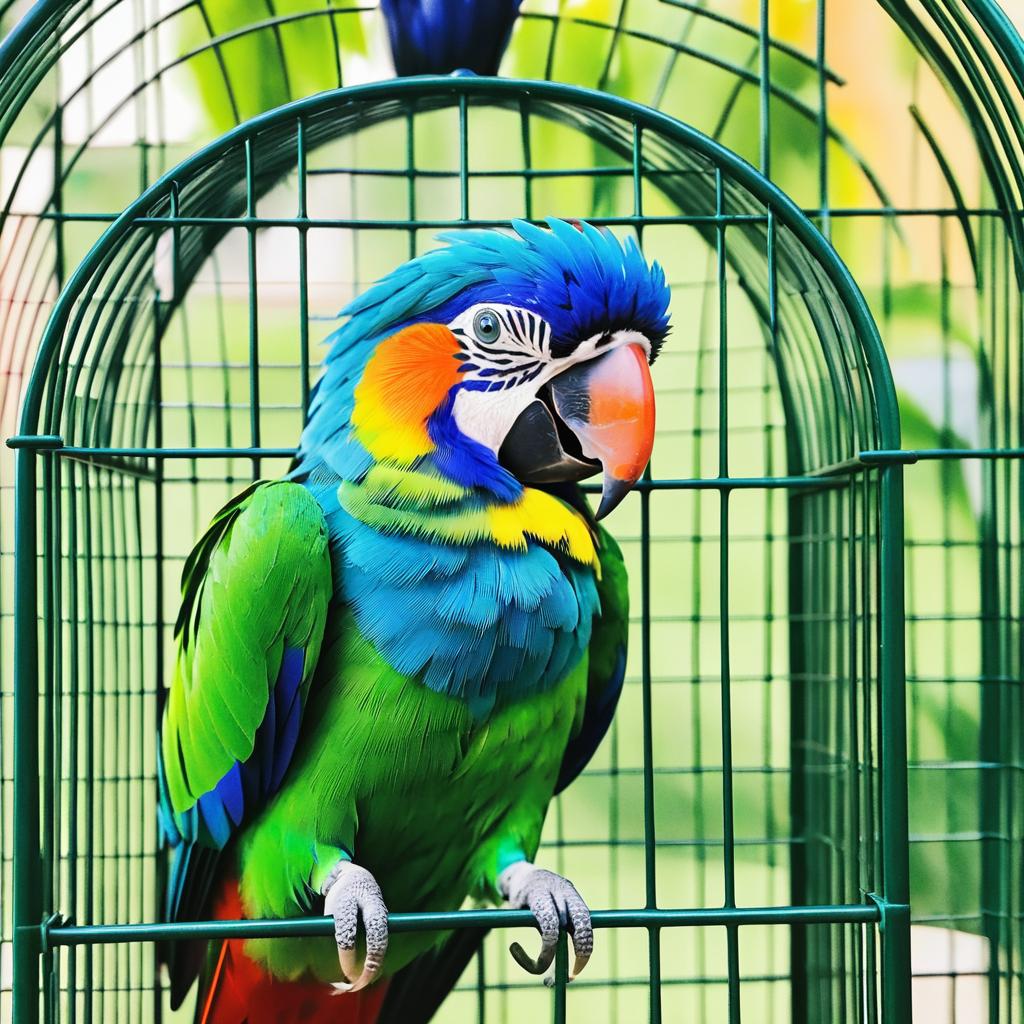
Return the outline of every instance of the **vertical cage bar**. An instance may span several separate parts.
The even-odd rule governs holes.
[[[770,176],[771,153],[770,98],[771,87],[769,17],[769,0],[760,0],[758,40],[759,57],[759,169],[766,178]]]
[[[641,670],[642,692],[643,750],[644,852],[645,856],[645,909],[657,909],[655,805],[654,780],[651,639],[650,522],[650,490],[644,489],[640,495],[641,508],[640,527],[641,557],[640,587],[641,591]],[[660,934],[656,926],[649,928],[649,991],[651,1024],[660,1024],[662,1017],[660,974]],[[644,477],[650,478],[649,468]]]
[[[298,208],[297,215],[301,222],[298,230],[299,284],[299,323],[300,397],[303,426],[307,419],[310,396],[308,261],[308,226],[305,222],[308,218],[307,187],[307,159],[304,118],[298,116],[296,126]]]
[[[171,183],[169,194],[169,218],[171,222],[172,242],[171,258],[172,262],[172,292],[170,299],[172,303],[177,302],[181,292],[181,242],[180,209],[180,196],[178,183],[175,181]]]
[[[815,59],[818,100],[818,114],[819,200],[821,221],[820,229],[827,239],[830,235],[830,213],[828,171],[828,131],[827,82],[825,69],[826,53],[826,0],[817,0],[816,21],[816,46]]]
[[[641,512],[640,534],[641,552],[641,650],[643,741],[644,843],[645,861],[645,907],[654,910],[657,905],[656,867],[657,851],[655,816],[652,685],[650,546],[651,542],[650,509],[650,490],[645,488],[640,492]],[[660,949],[660,931],[652,926],[648,931],[650,1024],[660,1024],[662,1017]],[[642,134],[639,125],[634,122],[632,132],[632,177],[634,217],[642,218]],[[642,227],[638,227],[638,241],[642,246]],[[644,479],[651,479],[651,470],[648,465]]]
[[[836,844],[841,853],[835,865],[835,896],[843,902],[851,899],[857,883],[858,862],[853,838],[856,833],[856,820],[853,816],[851,790],[855,772],[855,728],[852,708],[854,677],[849,660],[849,649],[856,626],[848,597],[850,567],[846,561],[847,547],[845,505],[854,511],[857,503],[828,493],[824,498],[827,535],[832,546],[831,571],[825,607],[831,610],[822,635],[828,659],[828,671],[835,679],[836,693],[830,710],[836,743],[836,764],[831,786],[832,824]],[[851,985],[849,958],[848,927],[840,925],[834,928],[832,952],[836,966],[836,1020],[850,1020],[849,992]]]
[[[254,145],[251,137],[247,137],[244,144],[247,235],[247,276],[249,331],[249,392],[250,414],[250,443],[255,449],[261,446],[260,384],[259,379],[259,325],[258,321],[256,227],[252,222],[256,216],[254,174]],[[252,458],[252,479],[257,479],[260,474],[260,458]]]
[[[96,852],[95,805],[97,770],[95,739],[97,649],[104,643],[98,636],[96,598],[94,583],[94,500],[92,484],[94,470],[88,466],[83,466],[80,475],[81,505],[82,559],[89,570],[82,573],[83,582],[84,654],[81,663],[85,676],[84,694],[78,677],[75,681],[77,697],[84,696],[82,722],[83,759],[86,775],[82,785],[83,851],[81,899],[85,917],[90,922],[97,920],[98,888],[94,883],[96,872]],[[84,1003],[83,1021],[88,1024],[92,1021],[96,1003],[102,1001],[104,989],[94,987],[96,961],[103,962],[105,951],[88,943],[83,951]]]
[[[840,533],[839,540],[845,550],[840,564],[844,566],[845,580],[841,572],[839,581],[845,590],[845,621],[847,674],[847,725],[850,747],[847,772],[847,842],[853,867],[846,891],[855,894],[864,870],[864,859],[871,856],[870,849],[862,843],[860,779],[863,775],[864,757],[859,738],[859,721],[870,718],[870,708],[861,706],[861,674],[859,670],[858,630],[866,631],[859,617],[858,595],[866,580],[865,567],[859,563],[858,555],[862,550],[861,539],[871,533],[867,528],[867,509],[858,517],[855,484],[846,495],[836,495],[835,499],[841,530],[845,518],[845,535]],[[863,977],[858,928],[852,926],[844,930],[843,939],[848,954],[854,992],[854,1002],[858,1019],[864,1018],[864,986],[858,980]]]
[[[411,111],[406,112],[406,166],[405,170],[406,184],[407,211],[410,225],[414,224],[417,218],[416,184],[415,133],[415,114]],[[415,256],[417,242],[415,229],[411,225],[407,232],[408,242],[408,256],[411,260]]]
[[[862,763],[863,819],[860,826],[865,838],[864,862],[869,870],[872,881],[877,877],[876,864],[877,855],[876,840],[880,816],[877,774],[873,769],[877,756],[876,707],[872,707],[872,696],[878,702],[880,685],[875,666],[877,631],[862,627],[861,638],[863,677],[863,712],[861,750]],[[878,549],[865,529],[861,545],[862,592],[859,613],[864,624],[877,620],[880,610],[877,598],[877,569]],[[879,996],[878,976],[879,972],[877,934],[873,928],[867,935],[865,960],[866,996],[869,1019],[877,1019]],[[858,491],[852,488],[849,501],[861,501],[861,523],[868,524],[879,522],[878,480],[871,473],[862,473]]]
[[[54,265],[55,281],[58,291],[62,288],[66,275],[64,200],[63,133],[63,124],[64,108],[60,106],[54,111],[53,132],[53,164],[54,188],[52,199],[55,220],[54,229],[54,240],[55,244]],[[60,67],[58,63],[56,77],[57,83],[56,88],[60,88]]]
[[[529,110],[526,100],[520,100],[519,107],[521,140],[523,155],[524,179],[524,216],[528,221],[533,219],[533,186],[534,182]]]
[[[882,1020],[887,1021],[912,1021],[911,987],[906,709],[904,646],[904,544],[903,467],[897,463],[880,469],[880,523],[879,612],[880,616],[879,685],[883,812],[882,831],[883,904],[882,940]]]
[[[639,125],[633,122],[632,155],[633,216],[638,220],[636,228],[638,235],[638,241],[642,241],[643,225],[641,221],[643,214],[642,165],[642,131]]]
[[[764,502],[763,585],[763,682],[762,763],[765,767],[763,785],[767,877],[765,903],[770,904],[775,898],[775,883],[779,868],[777,818],[776,772],[778,763],[777,734],[779,723],[775,708],[775,694],[783,677],[777,674],[775,624],[778,616],[775,574],[777,492],[770,487],[762,492]],[[778,339],[777,283],[774,244],[774,214],[769,206],[767,213],[765,247],[768,294],[767,350],[763,357],[762,400],[764,473],[770,478],[776,475],[776,454],[774,448],[776,428],[774,421],[772,375],[776,370],[776,351]],[[780,973],[780,949],[774,941],[768,944],[767,971],[773,978]],[[773,998],[769,1004],[768,1021],[776,1021],[776,1005]]]
[[[723,826],[723,863],[724,907],[736,908],[734,804],[733,779],[729,602],[730,565],[729,556],[730,506],[730,488],[724,487],[719,492],[719,629]],[[724,189],[721,170],[716,168],[715,185],[716,234],[716,275],[718,287],[718,476],[724,480],[729,477],[728,340],[728,292],[724,206]],[[734,925],[726,925],[727,957],[728,1011],[730,1024],[740,1024],[741,1016],[739,977],[738,928]]]
[[[52,537],[48,548],[52,553],[51,564],[45,568],[53,594],[51,639],[54,665],[52,688],[54,703],[53,739],[55,788],[51,820],[43,826],[52,830],[55,856],[52,867],[54,899],[46,905],[52,913],[62,904],[64,896],[61,883],[61,874],[63,839],[63,776],[65,761],[65,750],[63,738],[64,706],[63,665],[64,661],[63,610],[63,568],[62,483],[63,469],[59,457],[52,461],[52,491],[49,497]],[[60,976],[62,956],[56,954],[53,961],[54,983],[51,998],[51,1011],[55,1018],[59,1018]]]
[[[487,991],[485,943],[481,943],[474,958],[476,962],[476,980],[475,984],[477,1013],[477,1024],[485,1024],[486,1018],[486,995]]]
[[[155,701],[154,737],[158,737],[166,694],[165,676],[164,611],[164,499],[165,459],[153,459],[154,517],[153,521],[154,553],[154,636],[153,640]],[[153,370],[151,382],[152,395],[154,443],[158,449],[164,446],[163,388],[162,316],[160,292],[156,290],[154,294],[152,321]],[[163,995],[158,949],[154,943],[151,955],[154,982],[151,1003],[154,1024],[160,1024],[162,1017]],[[166,882],[166,862],[164,858],[158,858],[154,876],[158,892],[163,892]],[[154,849],[159,849],[161,830],[156,814],[151,824],[154,838]]]
[[[808,873],[810,857],[808,847],[807,768],[807,718],[808,628],[804,615],[808,602],[804,587],[810,550],[807,535],[811,528],[810,497],[793,490],[787,500],[787,596],[790,693],[789,698],[789,809],[790,826],[789,863],[789,900],[794,907],[809,903]],[[795,924],[789,928],[791,1016],[794,1024],[806,1024],[811,1018],[811,978],[809,968],[811,941],[807,926]],[[799,471],[799,454],[790,440],[787,453],[787,471],[793,473]],[[775,266],[775,222],[770,219],[768,238],[770,268]]]
[[[468,112],[467,98],[464,93],[460,93],[459,102],[459,174],[460,220],[466,222],[469,218],[469,179]]]
[[[568,980],[568,942],[566,933],[563,929],[559,935],[556,950],[554,969],[553,1014],[553,1024],[566,1024],[567,1017],[566,996],[566,991]]]
[[[78,506],[79,500],[78,480],[84,468],[71,462],[68,467],[67,515],[68,527],[68,610],[69,632],[69,746],[70,776],[68,800],[68,888],[67,905],[73,915],[78,913],[80,893],[79,880],[79,788],[77,776],[80,754],[80,706],[78,684],[81,661],[79,636],[77,630],[79,610],[78,584],[79,576],[78,544],[79,530]],[[68,1015],[71,1020],[77,1020],[77,993],[79,960],[85,956],[79,949],[71,949],[68,956]]]
[[[40,926],[42,921],[39,828],[38,664],[36,490],[36,451],[22,446],[16,453],[14,708],[14,777],[13,950],[13,1024],[37,1024],[39,1010]]]
[[[689,700],[690,706],[689,727],[693,736],[693,748],[688,761],[695,770],[693,829],[697,836],[706,835],[711,812],[706,806],[707,774],[699,769],[705,762],[705,750],[700,722],[704,706],[705,682],[701,657],[701,639],[704,619],[705,595],[702,583],[705,561],[705,524],[703,503],[698,495],[692,503],[691,535],[692,539],[692,577],[690,587],[690,625],[694,641],[690,647],[689,674],[691,679]],[[709,326],[712,290],[706,286],[702,291],[694,370],[694,423],[692,439],[692,474],[699,478],[705,474],[703,435],[708,429],[704,421],[705,398],[708,392],[705,382],[709,374],[711,347]],[[708,846],[702,842],[697,844],[696,892],[706,892],[708,881]],[[706,930],[701,929],[697,936],[696,970],[699,977],[706,977],[709,970]],[[702,1020],[708,1014],[708,994],[706,984],[698,986],[698,1012]],[[709,246],[706,256],[705,278],[710,279],[714,265],[714,253]]]
[[[979,822],[982,834],[979,902],[982,930],[988,942],[988,962],[986,982],[989,1024],[1001,1024],[1000,1008],[1003,1001],[1001,895],[1002,777],[1004,770],[1004,748],[1001,742],[1001,720],[1004,716],[1000,647],[999,542],[996,510],[999,498],[996,464],[987,462],[981,465],[981,485],[985,512],[979,523],[981,674],[980,697],[979,760],[994,767],[980,775]],[[986,444],[998,444],[998,424],[996,420],[996,354],[999,332],[996,292],[1001,271],[999,238],[995,232],[988,232],[984,249],[985,265],[992,282],[981,314],[990,350],[986,352],[981,429]]]
[[[40,831],[41,885],[42,916],[50,915],[54,906],[54,779],[55,723],[54,704],[54,636],[53,621],[54,599],[53,562],[57,557],[54,546],[54,525],[59,516],[54,513],[53,490],[54,460],[47,456],[42,465],[41,509],[42,513],[41,545],[43,556],[41,570],[43,586],[42,620],[43,646],[40,682],[42,706],[42,742],[40,784],[40,811],[42,826]],[[52,1020],[54,1013],[52,975],[55,961],[54,952],[52,947],[43,949],[41,965],[43,980],[44,1017]]]

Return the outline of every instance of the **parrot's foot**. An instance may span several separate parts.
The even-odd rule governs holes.
[[[379,976],[388,945],[388,912],[379,886],[372,874],[364,868],[347,861],[341,861],[329,875],[322,888],[325,899],[325,915],[333,916],[340,968],[348,984],[335,984],[335,989],[340,993],[357,991],[370,985]],[[366,952],[362,970],[357,969],[356,943],[360,916],[363,923]]]
[[[533,914],[541,935],[541,949],[536,961],[529,957],[518,942],[511,943],[510,950],[513,957],[527,972],[542,975],[553,962],[557,946],[560,928],[564,927],[572,938],[576,961],[568,979],[572,980],[585,968],[593,949],[593,930],[589,908],[570,881],[550,871],[536,867],[529,862],[521,861],[510,866],[499,876],[499,889],[512,907],[519,909],[529,909]]]

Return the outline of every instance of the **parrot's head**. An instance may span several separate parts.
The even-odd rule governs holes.
[[[350,421],[353,437],[375,461],[410,466],[427,460],[447,479],[512,501],[526,485],[576,481],[603,472],[603,487],[598,518],[612,510],[640,477],[651,455],[655,422],[654,393],[649,367],[668,331],[668,289],[661,267],[648,264],[631,238],[623,244],[610,233],[587,224],[551,219],[546,229],[514,221],[514,234],[480,229],[440,236],[447,244],[398,268],[348,307],[352,319],[341,331],[374,341],[351,391]],[[323,384],[329,384],[334,360],[349,361],[344,343],[334,345]],[[315,407],[327,402],[321,388]]]

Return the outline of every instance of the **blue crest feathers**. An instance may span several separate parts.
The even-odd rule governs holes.
[[[651,342],[652,360],[668,332],[669,291],[662,268],[655,262],[649,266],[632,237],[621,243],[610,231],[584,223],[548,218],[546,229],[518,220],[511,222],[516,234],[480,229],[447,232],[438,238],[448,244],[405,263],[349,304],[341,313],[353,317],[338,333],[328,361],[338,357],[356,339],[377,338],[411,322],[449,322],[461,309],[478,302],[501,302],[532,310],[548,321],[552,331],[552,353],[565,356],[580,342],[598,332],[629,328],[642,332]]]

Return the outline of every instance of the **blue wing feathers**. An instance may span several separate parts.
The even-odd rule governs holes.
[[[240,825],[244,814],[245,800],[241,766],[237,761],[217,784],[216,790],[234,827]]]
[[[226,812],[223,798],[219,792],[221,784],[224,780],[222,779],[214,790],[204,794],[198,799],[198,805],[201,818],[214,844],[219,848],[223,848],[231,836],[232,828]]]
[[[286,648],[274,693],[277,733],[273,756],[273,765],[270,782],[270,792],[275,791],[279,788],[297,742],[301,715],[301,705],[299,693],[304,667],[304,652],[296,648]]]
[[[265,793],[269,792],[273,765],[275,743],[277,727],[277,711],[276,702],[273,698],[268,701],[264,718],[260,725],[256,734],[253,753],[254,757],[250,759],[259,776],[261,792]]]
[[[257,731],[252,755],[244,761],[235,761],[211,790],[200,796],[196,806],[183,814],[173,814],[163,778],[162,764],[158,758],[158,778],[160,793],[160,820],[164,834],[171,845],[207,838],[218,848],[223,848],[244,817],[247,809],[260,802],[279,788],[297,740],[301,715],[300,688],[306,655],[302,649],[286,647],[264,718]]]
[[[184,813],[173,814],[163,775],[162,759],[157,759],[159,802],[159,819],[165,838],[173,850],[166,892],[166,917],[173,922],[183,916],[183,901],[201,908],[206,892],[187,892],[196,879],[190,868],[200,848],[212,846],[211,854],[224,848],[245,816],[246,810],[257,806],[280,787],[297,740],[301,718],[300,688],[306,654],[302,649],[286,647],[265,716],[257,731],[252,755],[246,761],[236,761],[210,791],[200,796],[196,804]]]

